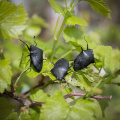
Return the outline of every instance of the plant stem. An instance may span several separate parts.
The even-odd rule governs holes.
[[[68,17],[68,11],[65,16],[61,26],[59,31],[58,32],[57,37],[56,35],[57,40],[56,41],[58,40],[61,33],[65,24]]]
[[[52,51],[50,61],[54,60],[53,59],[54,54],[57,43],[61,33],[63,29],[65,24],[68,17],[68,13],[72,10],[71,8],[75,0],[72,0],[69,6],[69,8],[65,15],[64,19],[60,28],[57,35],[56,36],[56,31],[58,26],[58,22],[60,18],[61,14],[58,16],[58,18],[55,29],[54,36],[54,42]],[[67,6],[67,1],[65,0],[66,8]],[[76,2],[76,4],[77,4],[77,3]]]
[[[55,28],[54,35],[54,39],[56,36],[56,34],[58,25],[60,18],[61,14],[59,14],[57,21]]]
[[[67,1],[65,0],[66,7],[67,9]]]
[[[22,75],[22,74],[26,72],[26,70],[24,70],[19,76],[16,81],[14,85],[14,87],[16,87],[17,83]]]
[[[72,7],[73,10],[74,8],[79,2],[77,1]]]
[[[120,86],[120,83],[111,82],[113,83],[110,84],[112,84]]]
[[[8,96],[18,101],[24,105],[25,106],[29,106],[27,107],[34,106],[41,106],[46,103],[43,102],[39,102],[33,101],[29,99],[27,99],[22,96],[18,96],[17,94],[13,94],[13,93],[5,90],[3,94]]]
[[[69,6],[70,7],[72,7],[72,5],[75,0],[72,0]]]
[[[72,96],[85,96],[86,94],[85,93],[81,93],[73,91],[72,92],[64,96],[65,100],[66,99]],[[96,95],[92,95],[94,96],[90,96],[90,98],[94,98],[98,100],[105,99],[111,99],[113,97],[111,96],[106,96]]]
[[[60,28],[57,35],[55,36],[54,41],[53,47],[51,55],[51,57],[50,61],[54,60],[53,59],[54,54],[56,45],[57,45],[58,40],[63,29],[65,24],[68,17],[68,11],[65,15],[64,19]]]

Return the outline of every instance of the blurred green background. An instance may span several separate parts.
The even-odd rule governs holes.
[[[27,22],[26,29],[22,32],[24,33],[20,36],[20,40],[21,39],[28,42],[28,43],[33,44],[33,36],[36,36],[36,41],[38,45],[41,49],[43,49],[45,54],[49,61],[52,50],[53,42],[53,36],[54,32],[55,24],[57,20],[58,14],[55,14],[47,0],[36,0],[32,1],[28,0],[9,0],[7,1],[12,2],[18,5],[22,3],[23,3],[26,10],[29,18]],[[91,6],[86,2],[81,2],[75,7],[75,11],[76,15],[82,18],[86,21],[87,21],[89,25],[85,28],[85,32],[93,39],[93,41],[99,44],[109,45],[113,47],[112,48],[116,49],[120,49],[120,9],[119,4],[120,6],[120,0],[104,0],[112,11],[112,19],[109,19],[104,17],[92,10]],[[115,85],[105,85],[103,89],[103,94],[108,95],[112,95],[112,99],[110,100],[101,100],[100,103],[103,109],[107,106],[104,116],[105,116],[106,120],[118,120],[120,117],[120,87]],[[5,57],[11,61],[13,75],[12,79],[13,83],[19,75],[21,71],[19,67],[20,60],[22,53],[23,43],[22,43],[17,39],[13,39],[12,41],[8,40],[2,41],[2,45],[0,45],[1,48],[5,48],[3,50]],[[28,77],[24,74],[20,79],[18,84],[17,93],[19,94],[28,90],[33,87],[39,83],[45,82],[49,80],[50,79],[45,79],[44,81],[40,81],[43,76],[39,75],[35,78],[30,78]],[[9,115],[11,111],[15,110],[16,111],[20,110],[20,105],[18,102],[14,102],[10,99],[9,98],[5,99],[0,97],[0,120],[4,120],[6,117],[6,115]],[[57,59],[61,57],[66,52],[71,50],[71,46],[70,45],[66,45],[63,38],[61,37],[57,45],[57,48],[55,52],[55,56],[53,56]],[[67,55],[67,59],[71,59],[74,53],[75,52],[71,52],[71,53]],[[10,110],[6,110],[5,106],[1,106],[4,104],[9,105]],[[120,76],[113,81],[120,82]],[[61,4],[64,4],[64,0],[60,0]],[[54,92],[54,88],[49,92]],[[61,17],[61,21],[62,23],[62,19]],[[10,100],[10,104],[9,102],[8,100]]]

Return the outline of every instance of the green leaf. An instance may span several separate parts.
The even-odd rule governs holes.
[[[86,91],[89,89],[91,89],[91,83],[87,78],[82,75],[76,75],[76,77],[79,82],[81,89],[85,90]]]
[[[11,115],[11,111],[12,113],[15,108],[15,106],[14,106],[10,103],[10,99],[2,97],[0,97],[0,120],[6,120],[6,118],[7,118],[10,113]]]
[[[74,26],[70,27],[67,26],[64,30],[64,32],[63,36],[67,43],[68,42],[74,42],[79,41],[83,39],[84,39],[84,35],[82,30],[75,27]]]
[[[41,111],[40,120],[62,120],[66,119],[69,111],[69,106],[68,104],[63,97],[63,96],[62,92],[59,92],[55,93],[52,97],[51,95],[50,99],[47,100],[46,104],[42,106]]]
[[[88,2],[89,2],[92,8],[97,12],[108,18],[111,18],[111,13],[110,15],[111,10],[109,8],[103,0],[84,0]]]
[[[72,85],[75,86],[82,86],[82,84],[77,80],[73,78],[72,79],[72,80],[68,82]]]
[[[31,120],[39,120],[40,112],[40,107],[33,106],[31,107],[30,108],[30,112]]]
[[[19,119],[22,120],[31,120],[31,119],[30,115],[29,115],[27,110],[24,110],[24,111],[20,113]]]
[[[81,120],[79,119],[84,120],[90,120],[88,119],[94,120],[98,119],[102,117],[102,113],[99,105],[94,99],[94,101],[89,99],[78,99],[74,105],[73,106],[69,106],[68,104],[63,97],[63,96],[62,92],[56,92],[55,95],[52,96],[47,100],[46,105],[45,103],[42,107],[41,110],[40,120],[54,120],[52,119],[57,120],[55,119],[60,120]]]
[[[87,22],[80,18],[76,16],[71,16],[67,18],[66,24],[71,25],[75,25],[78,24],[76,25],[87,26],[88,25]]]
[[[55,80],[57,78],[54,76],[53,75],[50,71],[53,67],[54,65],[51,63],[47,61],[45,61],[43,67],[42,72],[45,72],[41,74],[45,75],[43,76],[48,76],[53,80]]]
[[[6,120],[18,120],[18,116],[17,112],[14,112],[10,114]]]
[[[24,25],[27,19],[26,16],[28,14],[24,13],[26,12],[24,6],[23,8],[23,4],[19,5],[20,6],[16,6],[14,5],[16,4],[5,1],[0,1],[0,34],[1,34],[3,39],[7,39],[18,38],[18,35],[20,35],[22,30],[24,30],[25,26],[26,25]]]
[[[119,54],[118,56],[119,52],[116,56],[115,53],[115,51],[113,51],[111,46],[99,46],[93,50],[94,52],[95,58],[99,59],[102,63],[103,68],[107,71],[109,71],[109,70],[113,72],[117,71],[118,69],[119,71],[120,65],[120,58],[118,58]]]
[[[111,71],[116,72],[118,70],[120,70],[120,50],[116,49],[112,49],[111,62],[111,63],[110,67]]]
[[[6,89],[8,84],[10,85],[11,83],[11,75],[12,77],[11,66],[9,65],[9,61],[4,59],[0,61],[0,92],[3,93],[5,89]]]
[[[73,107],[71,107],[70,112],[67,118],[67,120],[74,120],[72,119],[77,120],[97,120],[98,117],[102,117],[101,112],[100,114],[101,110],[99,104],[95,104],[97,103],[92,100],[88,99],[78,99]]]
[[[22,69],[26,70],[28,66],[29,68],[30,65],[30,57],[28,56],[30,53],[30,52],[27,47],[26,45],[25,45],[22,51],[22,54],[20,63],[19,67]]]
[[[55,1],[57,0],[48,0],[51,6],[55,12],[55,13],[59,13],[63,15],[65,14],[65,8],[57,2]]]
[[[69,27],[68,26],[64,29],[64,33],[63,36],[66,41],[67,42],[71,43],[74,47],[75,45],[76,50],[80,52],[81,52],[81,48],[78,46],[80,46],[84,49],[86,50],[87,48],[87,42],[89,42],[88,45],[89,43],[89,48],[92,49],[97,46],[96,45],[94,42],[90,42],[92,41],[89,36],[85,35],[83,31],[81,29],[74,27],[75,26]]]
[[[33,89],[30,95],[30,99],[34,101],[42,102],[46,102],[48,98],[49,98],[47,94],[42,91],[44,90],[36,89],[34,91]]]

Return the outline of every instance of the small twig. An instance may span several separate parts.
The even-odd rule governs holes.
[[[113,83],[110,84],[112,84],[120,86],[120,83],[111,82]]]
[[[8,96],[18,101],[24,105],[25,106],[29,106],[27,107],[34,106],[41,106],[46,103],[43,102],[39,102],[33,101],[29,99],[27,99],[22,96],[18,96],[18,95],[14,93],[14,94],[11,92],[9,92],[5,90],[3,94]]]
[[[65,100],[66,99],[72,96],[85,96],[86,94],[85,93],[81,93],[73,91],[72,93],[71,91],[71,93],[64,96]],[[113,97],[111,96],[105,96],[98,95],[94,96],[90,96],[90,98],[94,98],[98,100],[105,99],[111,99]]]
[[[42,105],[46,103],[42,102],[33,101],[29,99],[27,99],[22,96],[18,96],[17,94],[10,92],[9,92],[5,90],[3,94],[4,95],[6,95],[14,99],[23,104],[23,105],[28,107],[33,106],[42,106]],[[72,93],[71,91],[71,93],[64,96],[65,100],[66,99],[72,96],[85,96],[86,94],[85,93],[81,93],[73,91]],[[90,98],[94,98],[98,100],[105,99],[110,99],[113,97],[111,96],[105,96],[98,95],[94,96],[90,96]]]

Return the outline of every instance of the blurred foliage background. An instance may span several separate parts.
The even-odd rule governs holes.
[[[9,0],[7,1],[12,2],[18,5],[22,3],[23,3],[28,13],[29,20],[28,18],[27,22],[26,27],[23,33],[20,37],[22,40],[27,42],[31,44],[33,44],[33,36],[36,36],[36,41],[38,45],[38,47],[44,50],[44,52],[49,61],[52,50],[53,44],[53,40],[52,42],[54,32],[55,24],[57,20],[58,14],[55,14],[47,0],[36,0],[32,1],[28,0]],[[104,17],[92,10],[92,9],[88,3],[83,1],[75,7],[75,11],[76,15],[82,18],[86,21],[88,22],[88,27],[84,28],[86,33],[88,34],[93,41],[99,44],[109,45],[116,49],[120,49],[120,9],[119,4],[120,6],[120,0],[104,0],[110,8],[112,12],[112,19],[109,19]],[[111,100],[110,99],[108,104],[108,100],[104,101],[100,101],[100,103],[105,112],[104,117],[105,115],[106,120],[118,120],[120,117],[120,87],[115,85],[106,85],[103,89],[103,94],[109,95],[113,96]],[[19,67],[20,60],[22,53],[23,43],[21,43],[18,39],[14,39],[11,41],[9,40],[1,41],[3,46],[0,45],[0,48],[4,48],[4,52],[5,58],[9,59],[11,62],[13,75],[12,80],[14,81],[19,76],[21,71]],[[40,79],[44,76],[39,75],[35,78],[30,78],[28,77],[24,74],[20,79],[20,80],[18,84],[19,88],[17,88],[17,93],[22,93],[28,90],[33,87],[39,83],[41,83]],[[20,106],[18,102],[13,102],[10,98],[11,104],[4,98],[0,98],[0,108],[0,113],[2,116],[0,115],[1,120],[7,116],[3,116],[11,113],[10,112],[15,108],[17,112],[20,108]],[[71,46],[69,44],[65,45],[64,39],[60,38],[57,48],[55,52],[55,56],[53,56],[57,59],[61,57],[66,52],[71,50]],[[67,56],[67,59],[71,59],[74,57],[74,53],[76,54],[76,52],[70,52]],[[53,88],[50,92],[49,89],[45,89],[51,94],[54,92],[55,88],[53,86]],[[8,108],[11,110],[5,110],[5,106],[1,105],[4,104],[11,106]],[[120,76],[119,76],[113,81],[120,82]],[[63,0],[60,0],[61,4],[63,4]],[[45,80],[41,82],[45,82],[49,79],[45,79]],[[58,90],[59,85],[56,87]],[[14,107],[17,105],[19,107]],[[61,20],[62,22],[62,17]]]

